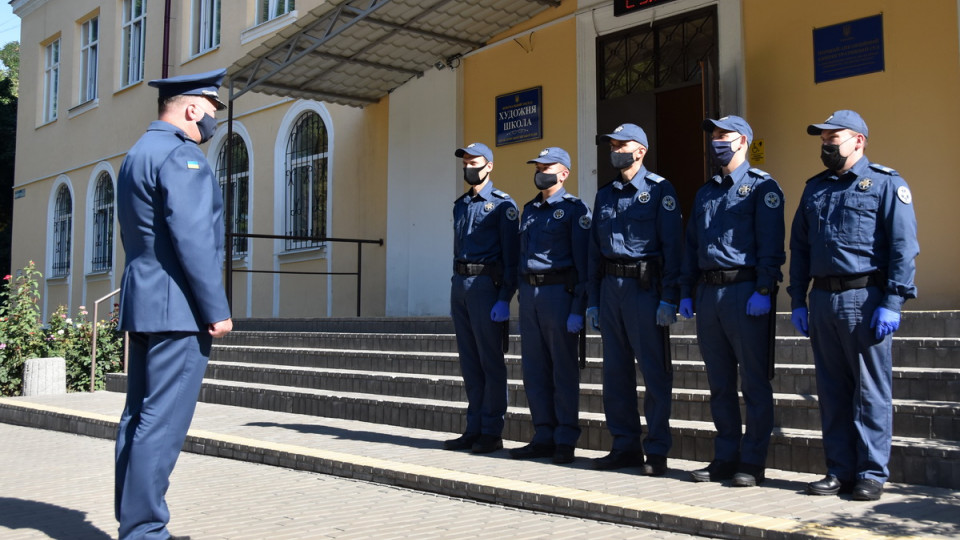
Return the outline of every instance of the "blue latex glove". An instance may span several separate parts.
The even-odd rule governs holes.
[[[508,320],[510,315],[509,306],[508,302],[501,300],[495,303],[490,313],[491,320],[495,322],[503,322]]]
[[[769,313],[771,309],[771,299],[769,295],[762,295],[758,292],[755,291],[748,300],[746,307],[746,313],[751,316],[761,316]]]
[[[581,331],[584,327],[584,317],[577,314],[571,313],[568,317],[566,324],[567,331],[570,333],[577,333]]]
[[[689,319],[694,317],[694,313],[693,302],[692,298],[684,298],[680,300],[679,308],[679,312],[684,318]]]
[[[887,309],[883,307],[878,307],[872,316],[871,327],[876,329],[876,338],[879,340],[895,332],[899,328],[901,317],[899,313]]]
[[[588,307],[586,311],[586,316],[590,323],[592,327],[596,330],[600,330],[599,315],[599,311],[598,307]]]
[[[793,310],[791,316],[791,321],[795,328],[803,335],[809,337],[808,314],[807,308],[801,307]]]
[[[677,311],[677,306],[661,300],[657,310],[656,318],[658,326],[668,326],[677,321],[676,313]]]

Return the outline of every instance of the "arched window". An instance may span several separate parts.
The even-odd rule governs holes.
[[[232,233],[248,233],[248,218],[249,206],[248,195],[249,173],[249,160],[247,148],[242,137],[234,132],[229,144],[223,143],[218,155],[216,172],[223,196],[224,204],[228,204],[227,182],[228,152],[232,152],[229,176],[232,188],[230,207],[226,209],[224,219],[226,223],[231,224],[230,229]],[[248,251],[248,238],[234,238],[232,246],[233,256],[238,259],[246,256]]]
[[[52,272],[50,277],[54,278],[65,277],[69,274],[70,268],[72,219],[72,198],[69,190],[66,185],[61,185],[57,193],[54,211],[53,235]]]
[[[286,218],[285,235],[321,238],[326,237],[326,223],[328,139],[326,127],[317,112],[308,111],[301,115],[297,120],[287,142],[285,165],[285,214]],[[286,240],[286,249],[293,249],[314,247],[323,243],[318,240]]]
[[[91,272],[105,272],[111,270],[113,262],[112,258],[114,233],[114,211],[115,203],[113,182],[108,172],[101,172],[97,179],[94,196],[93,209],[93,243],[91,253]]]

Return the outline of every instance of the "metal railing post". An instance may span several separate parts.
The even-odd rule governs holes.
[[[90,387],[91,392],[95,392],[96,366],[96,359],[98,328],[98,312],[100,303],[114,296],[122,290],[117,288],[116,290],[106,295],[95,301],[93,311],[93,324],[92,333],[91,356]]]

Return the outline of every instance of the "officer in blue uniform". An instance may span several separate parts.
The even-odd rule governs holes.
[[[518,208],[509,195],[495,188],[490,176],[493,168],[493,153],[486,145],[477,142],[456,150],[455,155],[462,158],[464,180],[472,187],[454,203],[454,258],[451,294],[451,311],[456,333],[461,369],[468,400],[465,431],[459,438],[444,441],[444,448],[451,450],[469,449],[475,453],[489,453],[503,447],[501,437],[507,405],[507,379],[503,343],[508,334],[509,304],[517,288],[518,228]]]
[[[752,129],[742,117],[731,115],[717,120],[705,119],[701,127],[712,136],[710,151],[712,160],[721,171],[698,190],[687,229],[681,283],[680,315],[689,318],[696,314],[698,344],[707,372],[711,396],[711,413],[717,432],[714,441],[714,460],[704,469],[690,472],[693,481],[720,481],[732,478],[734,487],[755,486],[763,481],[768,448],[774,422],[773,395],[768,376],[770,365],[770,325],[774,316],[771,293],[782,278],[781,267],[785,261],[783,193],[776,181],[766,172],[749,166],[746,153],[753,138]],[[746,407],[746,431],[743,430],[737,385],[738,374]]]
[[[607,424],[613,438],[612,452],[593,461],[596,469],[617,469],[634,465],[643,466],[644,475],[663,475],[666,471],[666,457],[672,443],[669,424],[672,384],[667,327],[676,320],[682,245],[682,221],[674,187],[665,179],[647,170],[642,163],[648,147],[646,133],[635,124],[624,124],[600,138],[611,143],[611,164],[621,172],[611,183],[601,188],[596,196],[588,260],[589,294],[587,317],[601,333],[603,345],[603,401]],[[641,425],[638,410],[635,358],[638,358],[645,388],[644,410],[649,431],[641,444]],[[644,451],[649,455],[645,464]]]
[[[879,500],[889,474],[888,465],[892,440],[892,335],[899,327],[902,302],[915,297],[915,259],[919,252],[916,234],[916,221],[910,188],[895,170],[870,162],[864,154],[869,129],[859,114],[850,110],[838,110],[823,123],[808,125],[807,132],[821,138],[821,160],[827,169],[808,180],[792,225],[789,293],[792,301],[792,322],[799,332],[810,337],[815,361],[827,474],[823,479],[807,485],[807,492],[816,496],[850,492],[855,500]],[[807,312],[808,287],[812,281]]]
[[[119,424],[116,446],[115,506],[120,538],[168,539],[169,512],[164,497],[192,418],[213,339],[223,336],[233,328],[221,277],[224,245],[223,205],[218,183],[199,145],[209,140],[216,128],[215,112],[225,107],[216,94],[226,70],[221,70],[152,81],[148,84],[159,89],[159,118],[127,153],[118,175],[117,212],[126,259],[121,286],[119,328],[130,333],[126,403]]]
[[[524,206],[520,231],[519,272],[520,331],[523,339],[522,362],[524,387],[535,430],[532,442],[509,453],[516,460],[551,456],[554,463],[570,463],[574,461],[574,449],[581,432],[578,421],[579,392],[578,337],[584,325],[584,312],[586,305],[587,255],[591,213],[585,203],[565,191],[564,184],[570,173],[571,161],[568,153],[561,148],[550,147],[528,162],[537,165],[533,183],[541,192]]]

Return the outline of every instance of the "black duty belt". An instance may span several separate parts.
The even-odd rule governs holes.
[[[556,272],[544,273],[529,273],[523,274],[523,281],[532,286],[540,286],[560,284],[568,284],[572,276],[570,274],[574,271],[571,269]]]
[[[466,276],[489,275],[494,275],[496,272],[498,267],[494,264],[470,263],[466,263],[455,261],[454,266],[455,272],[459,275]]]
[[[700,279],[702,283],[719,286],[748,281],[755,281],[757,276],[755,267],[740,267],[740,268],[717,270],[711,270],[703,271]]]
[[[873,273],[842,276],[813,277],[813,288],[833,292],[840,292],[852,289],[860,289],[872,286],[883,287],[886,280],[881,272],[873,272]]]
[[[659,271],[659,263],[655,260],[642,260],[627,262],[620,262],[607,259],[604,259],[601,266],[604,275],[637,279],[641,288],[645,289],[649,289],[653,286],[655,277]]]

